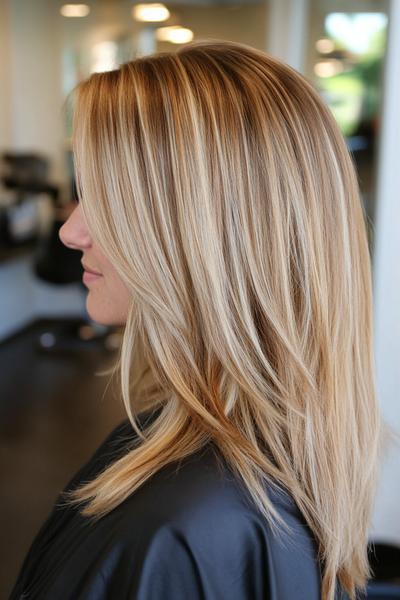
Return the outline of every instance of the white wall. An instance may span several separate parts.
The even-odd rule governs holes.
[[[3,11],[8,10],[8,46],[7,51],[9,66],[6,73],[1,73],[6,80],[0,82],[4,97],[4,101],[8,101],[9,121],[9,130],[6,141],[7,145],[16,150],[44,152],[51,159],[52,165],[51,175],[55,180],[65,181],[65,174],[63,150],[64,136],[61,114],[62,97],[61,22],[58,13],[58,3],[51,0],[37,0],[29,2],[25,0],[3,0],[4,6]]]
[[[304,72],[304,67],[308,34],[309,10],[309,0],[269,0],[269,6],[266,41],[266,50],[267,52],[285,62],[300,72]]]
[[[3,0],[0,4],[0,93],[0,150],[9,145],[11,138],[11,129],[10,125],[11,115],[11,100],[9,92],[10,88],[10,40],[8,3]]]
[[[374,266],[375,341],[376,368],[378,392],[383,414],[388,424],[400,434],[400,169],[399,156],[400,120],[400,1],[392,0],[389,15],[389,32],[384,89],[380,155],[378,177]],[[392,445],[385,459],[376,503],[373,532],[376,537],[400,544],[400,445]]]

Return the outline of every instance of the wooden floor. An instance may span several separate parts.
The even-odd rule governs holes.
[[[0,345],[0,542],[0,600],[7,599],[24,557],[34,536],[49,512],[58,494],[81,465],[89,459],[92,453],[109,432],[125,417],[121,402],[117,399],[112,384],[107,387],[110,377],[95,376],[95,372],[111,364],[117,351],[107,350],[101,338],[75,344],[77,321],[65,321],[38,321]],[[40,337],[47,332],[54,332],[57,338],[64,341],[64,349],[57,346],[47,350],[38,341],[45,340],[50,336]]]

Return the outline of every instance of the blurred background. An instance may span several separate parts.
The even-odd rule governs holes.
[[[120,401],[114,396],[113,385],[94,373],[112,362],[121,340],[121,328],[101,326],[91,321],[85,306],[87,288],[82,282],[81,253],[63,247],[57,233],[76,201],[71,150],[71,114],[65,108],[70,90],[89,73],[113,69],[123,62],[152,52],[176,49],[191,40],[212,38],[238,41],[273,54],[307,76],[329,105],[344,135],[355,162],[366,213],[373,270],[376,371],[379,398],[386,421],[400,433],[400,79],[400,0],[193,0],[169,1],[165,4],[141,4],[126,0],[93,0],[84,4],[64,4],[58,0],[0,0],[0,474],[1,480],[0,497],[0,598],[7,598],[28,547],[61,490],[111,429],[125,417]],[[371,534],[371,560],[375,571],[368,598],[400,598],[400,447],[392,444],[384,459]]]

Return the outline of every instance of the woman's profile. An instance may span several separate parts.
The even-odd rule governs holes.
[[[353,163],[335,120],[313,86],[302,75],[264,52],[239,43],[212,40],[189,43],[178,50],[137,58],[112,71],[93,74],[75,89],[73,148],[79,203],[60,230],[61,242],[82,252],[82,264],[99,275],[85,275],[88,314],[99,323],[123,326],[123,342],[113,369],[128,417],[111,434],[65,488],[32,545],[10,598],[181,600],[314,600],[355,599],[370,575],[366,548],[376,485],[381,423],[375,391],[372,328],[371,270],[364,215]]]

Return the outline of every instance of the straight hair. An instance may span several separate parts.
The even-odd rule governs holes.
[[[207,40],[188,43],[175,52],[164,52],[135,59],[110,72],[95,73],[76,87],[73,126],[73,149],[79,197],[91,233],[129,289],[132,299],[121,346],[111,372],[118,375],[118,388],[138,442],[91,481],[66,494],[69,503],[85,503],[81,514],[97,519],[110,512],[164,466],[191,454],[211,441],[249,491],[251,499],[273,527],[280,519],[269,498],[267,486],[280,485],[292,495],[316,538],[322,569],[322,600],[334,600],[338,582],[353,600],[371,575],[367,555],[368,533],[374,499],[382,425],[376,396],[374,375],[371,268],[365,216],[352,159],[332,114],[310,82],[292,68],[256,48],[233,42]],[[141,429],[136,419],[144,410],[160,407],[158,418]]]

